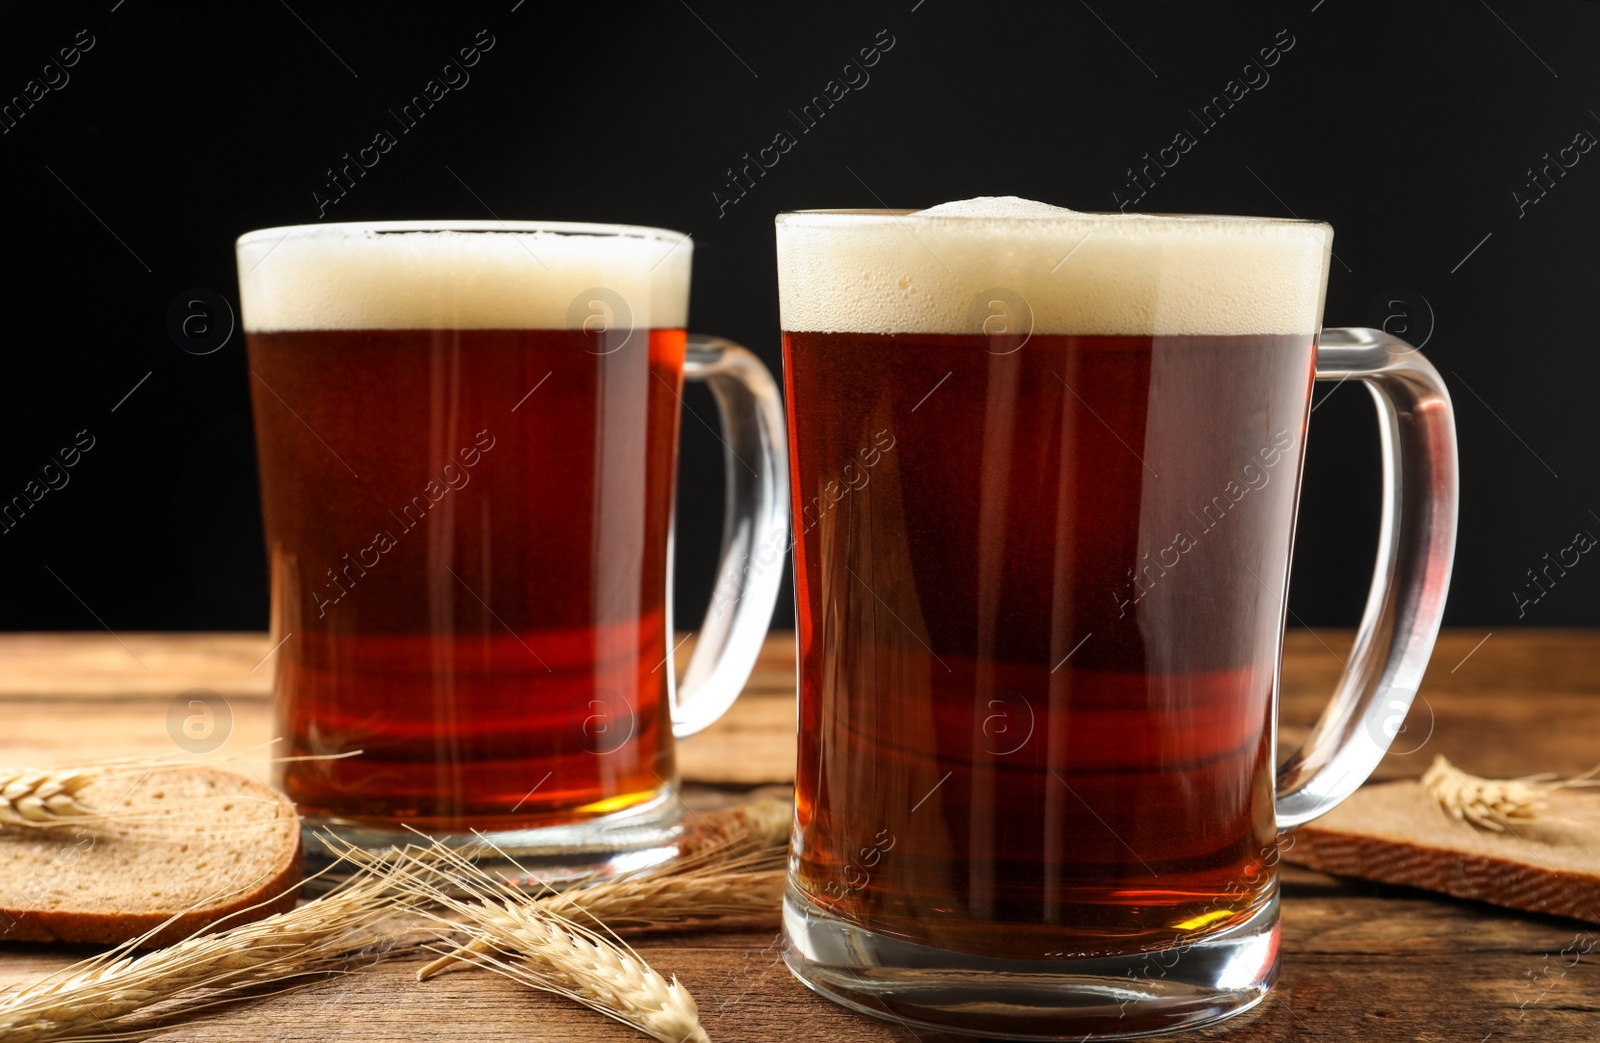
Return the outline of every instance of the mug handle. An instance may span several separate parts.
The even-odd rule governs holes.
[[[1315,376],[1318,381],[1357,378],[1366,384],[1378,409],[1383,458],[1383,506],[1373,581],[1350,659],[1332,700],[1304,744],[1278,768],[1276,812],[1280,831],[1314,820],[1356,790],[1370,775],[1389,749],[1426,670],[1440,626],[1452,569],[1458,510],[1457,444],[1450,396],[1435,368],[1413,347],[1379,329],[1324,329],[1318,339]]]
[[[724,714],[742,690],[759,655],[771,621],[789,548],[788,461],[786,431],[779,392],[770,372],[752,352],[726,339],[691,334],[687,339],[684,378],[707,382],[719,408],[725,451],[726,500],[718,580],[682,683],[673,690],[674,737],[682,738],[701,731]],[[669,565],[669,605],[672,579]]]

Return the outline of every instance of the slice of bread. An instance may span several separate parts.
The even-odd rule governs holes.
[[[231,926],[294,908],[302,872],[300,824],[292,804],[280,793],[248,777],[209,767],[163,767],[148,773],[115,773],[94,780],[77,794],[79,801],[90,808],[116,811],[84,818],[83,822],[44,829],[0,825],[0,941],[118,943],[144,934],[176,915],[176,919],[143,944],[165,946],[201,929]]]
[[[1579,790],[1560,790],[1548,795],[1548,807],[1533,819],[1510,819],[1507,833],[1481,829],[1447,815],[1416,780],[1366,785],[1324,816],[1294,831],[1294,845],[1283,854],[1286,860],[1329,873],[1415,887],[1522,910],[1600,922],[1600,795]]]

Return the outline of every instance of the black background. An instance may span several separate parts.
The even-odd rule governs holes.
[[[1423,341],[1455,397],[1463,461],[1461,535],[1447,624],[1482,626],[1600,624],[1600,563],[1585,558],[1534,604],[1526,573],[1586,529],[1600,534],[1593,327],[1600,219],[1600,150],[1588,153],[1522,212],[1530,170],[1585,131],[1600,138],[1599,10],[1592,5],[1413,5],[1320,0],[1267,4],[963,3],[953,0],[761,5],[698,0],[574,9],[528,0],[418,6],[265,1],[232,5],[105,0],[91,5],[6,5],[0,37],[0,98],[18,93],[84,29],[95,43],[0,141],[6,309],[0,499],[9,499],[75,431],[90,430],[96,445],[0,542],[0,626],[16,629],[234,629],[266,626],[267,593],[242,336],[210,355],[189,354],[168,333],[168,306],[194,287],[237,301],[232,240],[250,228],[315,221],[326,169],[395,125],[390,115],[484,29],[496,40],[464,83],[328,211],[333,220],[498,217],[632,222],[694,233],[693,328],[738,339],[779,366],[771,216],[794,207],[921,206],[982,194],[1016,194],[1082,209],[1114,209],[1131,167],[1162,147],[1285,29],[1295,42],[1255,89],[1139,200],[1138,210],[1314,216],[1337,229],[1327,324],[1380,325]],[[1365,595],[1379,507],[1378,441],[1368,398],[1355,385],[1317,392],[1290,608],[1309,626],[1354,624]],[[709,595],[720,524],[721,447],[701,425],[685,419],[678,531],[678,622],[692,627]],[[869,76],[721,217],[728,168],[770,140],[883,29],[895,40]],[[688,405],[711,419],[710,395],[693,389]],[[777,623],[793,625],[787,589]]]

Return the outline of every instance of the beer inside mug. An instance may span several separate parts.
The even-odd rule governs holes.
[[[691,247],[679,233],[619,226],[461,223],[316,226],[255,232],[239,241],[242,316],[247,338],[272,582],[277,736],[280,761],[280,783],[311,821],[456,833],[539,829],[663,806],[674,787],[668,571]]]
[[[1168,950],[1252,921],[1275,899],[1274,704],[1288,569],[1331,230],[1319,223],[1262,219],[1083,214],[1017,199],[979,199],[913,212],[810,211],[779,217],[778,249],[786,397],[790,410],[800,691],[797,843],[791,878],[791,935],[816,916],[929,949],[1008,960],[1067,961]]]

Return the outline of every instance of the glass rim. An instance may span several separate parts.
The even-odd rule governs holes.
[[[236,239],[236,248],[252,245],[268,240],[284,240],[290,237],[306,239],[324,236],[349,238],[385,234],[419,234],[456,232],[505,234],[546,233],[603,238],[630,238],[677,244],[688,238],[688,233],[658,227],[615,223],[600,223],[561,221],[447,220],[398,220],[310,223],[268,227],[245,232]]]

